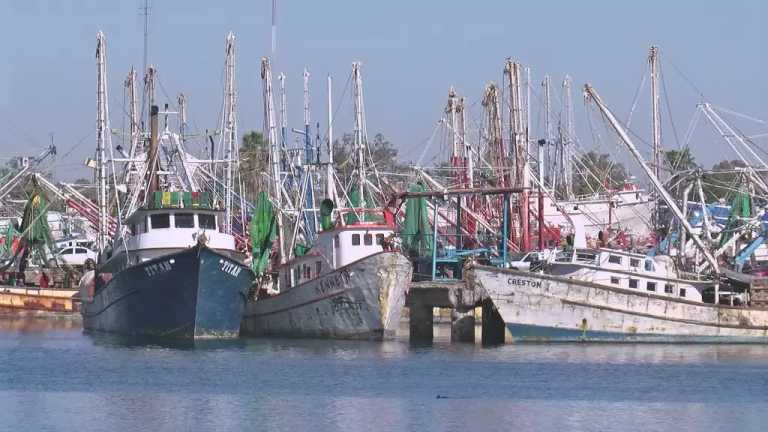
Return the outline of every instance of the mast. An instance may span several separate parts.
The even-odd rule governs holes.
[[[542,85],[544,92],[544,112],[546,144],[545,147],[546,159],[544,176],[550,180],[550,183],[552,178],[551,171],[555,168],[552,165],[551,145],[553,141],[553,137],[551,119],[551,80],[549,75],[545,75]],[[551,182],[549,186],[553,186]]]
[[[304,109],[304,127],[305,149],[304,162],[306,165],[311,164],[313,159],[310,129],[310,104],[309,81],[310,75],[309,71],[305,68],[303,73]]]
[[[637,161],[650,179],[656,190],[667,205],[677,218],[706,260],[716,273],[720,271],[716,260],[706,247],[699,236],[695,233],[674,199],[666,190],[661,182],[652,169],[644,160],[627,133],[593,88],[589,84],[585,84],[585,96],[593,101],[606,119],[617,133],[632,155]],[[716,304],[719,297],[716,292]]]
[[[461,154],[464,150],[461,142],[460,133],[458,130],[458,103],[456,93],[454,88],[450,87],[448,95],[448,101],[445,111],[447,115],[447,120],[452,139],[451,140],[452,145],[451,158],[452,173],[455,177],[456,187],[462,188],[467,186],[464,183],[464,164],[461,160]]]
[[[467,183],[466,187],[470,188],[473,187],[474,182],[473,171],[473,162],[471,145],[467,139],[466,141],[466,128],[465,97],[460,97],[457,103],[456,110],[458,113],[458,131],[459,143],[463,148],[465,161],[466,183]]]
[[[334,156],[333,151],[333,111],[332,92],[333,82],[332,77],[328,74],[327,81],[327,105],[328,115],[327,119],[328,137],[327,149],[328,159],[326,167],[326,197],[336,202],[336,195],[333,171]]]
[[[287,129],[287,103],[286,90],[285,83],[286,77],[284,73],[280,73],[278,77],[280,93],[280,122],[281,144],[283,149],[287,149],[288,142]]]
[[[660,179],[661,175],[661,132],[659,103],[658,72],[658,48],[655,46],[651,46],[649,52],[648,60],[650,68],[651,86],[652,127],[652,149],[653,171],[655,176]],[[654,231],[659,229],[660,208],[658,200],[656,198],[652,220]]]
[[[269,59],[264,57],[261,63],[261,74],[264,90],[264,100],[265,128],[267,135],[269,146],[269,159],[271,168],[272,186],[272,196],[273,204],[277,210],[276,215],[280,261],[281,264],[287,261],[285,254],[285,240],[283,223],[281,191],[282,189],[281,183],[280,156],[280,146],[277,136],[274,108],[271,67]]]
[[[100,30],[97,34],[96,60],[97,62],[97,124],[96,175],[98,183],[98,221],[97,248],[99,252],[103,252],[107,245],[108,227],[106,169],[106,156],[105,149],[108,131],[108,106],[106,64],[106,38]]]
[[[305,192],[305,202],[304,209],[306,229],[310,237],[314,237],[316,230],[317,223],[316,219],[317,215],[315,211],[314,187],[311,166],[314,159],[310,131],[310,102],[309,81],[310,75],[309,71],[305,68],[303,74],[304,106],[304,135],[305,141],[304,164],[304,174],[306,178],[304,182]]]
[[[658,70],[658,47],[652,45],[649,51],[648,61],[650,68],[651,86],[652,126],[652,131],[653,135],[652,139],[653,171],[657,178],[661,178],[660,174],[661,164],[661,126],[659,105]]]
[[[525,188],[529,186],[527,154],[528,149],[527,120],[523,104],[522,83],[523,67],[517,62],[513,62],[511,58],[507,58],[504,70],[507,77],[509,89],[509,124],[511,152],[514,163],[515,173],[512,186]],[[520,237],[520,249],[526,251],[530,249],[529,214],[529,193],[525,189],[518,197],[517,207]]]
[[[574,195],[572,181],[573,163],[572,158],[573,146],[575,135],[574,115],[572,97],[572,92],[571,77],[567,74],[563,82],[563,92],[564,96],[563,111],[563,116],[566,122],[565,135],[562,144],[561,154],[563,177],[563,181],[565,188],[566,199],[573,199]]]
[[[187,107],[186,98],[184,94],[180,93],[177,99],[177,101],[179,108],[179,115],[180,119],[179,124],[179,138],[182,144],[184,144],[187,124]]]
[[[148,186],[145,196],[145,200],[155,192],[160,189],[159,184],[158,172],[160,167],[159,162],[159,144],[158,140],[159,126],[159,108],[155,105],[150,106],[150,135],[149,146],[147,154],[147,182]]]
[[[355,119],[354,134],[356,157],[356,166],[359,182],[357,186],[360,201],[359,205],[362,210],[366,207],[365,196],[366,169],[365,158],[365,139],[363,127],[363,115],[362,108],[363,104],[362,95],[362,79],[360,73],[360,68],[361,64],[355,61],[352,65],[352,74],[354,94],[354,109]]]
[[[128,156],[129,161],[127,162],[123,181],[128,183],[132,171],[135,165],[133,161],[140,144],[141,139],[140,122],[138,108],[138,103],[136,85],[137,74],[135,68],[131,68],[124,84],[127,89],[129,100],[129,128],[130,144]]]
[[[227,35],[225,47],[225,88],[224,121],[223,129],[224,137],[225,165],[225,188],[224,193],[225,219],[223,229],[227,233],[232,233],[232,200],[234,192],[235,166],[237,162],[237,152],[236,145],[237,135],[236,112],[235,69],[235,38],[232,32]]]
[[[156,70],[154,66],[150,65],[146,70],[144,80],[145,85],[144,88],[144,92],[147,97],[146,99],[148,108],[151,109],[151,107],[155,105],[155,92]]]

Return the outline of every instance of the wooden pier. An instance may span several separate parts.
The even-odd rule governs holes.
[[[470,288],[464,280],[415,281],[411,285],[406,300],[406,305],[410,312],[410,340],[417,342],[431,342],[434,336],[433,329],[433,314],[434,308],[447,308],[452,310],[451,317],[451,342],[475,342],[475,319],[474,310],[478,307],[482,308],[482,344],[487,345],[504,343],[505,333],[505,327],[504,322],[488,296],[484,293]]]

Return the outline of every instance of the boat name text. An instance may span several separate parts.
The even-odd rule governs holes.
[[[340,270],[337,274],[333,275],[322,280],[315,286],[315,289],[318,294],[324,294],[330,291],[338,289],[342,287],[347,284],[350,278],[350,273],[346,270]]]
[[[541,288],[541,281],[535,281],[526,279],[514,278],[508,278],[508,285],[525,286],[531,287],[534,288]]]
[[[151,264],[145,267],[144,269],[146,273],[149,277],[153,277],[170,271],[172,270],[172,265],[170,260],[160,262]]]

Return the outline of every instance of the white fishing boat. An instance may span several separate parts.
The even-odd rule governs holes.
[[[268,58],[262,61],[262,76],[264,81],[266,114],[273,182],[269,199],[264,191],[257,202],[255,216],[251,226],[256,270],[261,276],[247,304],[242,325],[242,334],[365,339],[379,340],[394,336],[398,326],[412,272],[411,262],[392,245],[395,231],[394,216],[376,204],[375,191],[382,189],[372,187],[376,172],[367,150],[362,111],[362,88],[358,63],[353,64],[353,78],[356,110],[355,167],[349,186],[340,192],[335,188],[332,151],[328,153],[327,175],[325,193],[328,197],[320,207],[322,219],[318,221],[314,201],[313,176],[316,163],[311,156],[314,152],[309,133],[309,112],[308,73],[305,72],[305,160],[288,171],[280,168],[280,161],[284,159],[277,141],[272,98],[271,67]],[[302,243],[310,246],[307,251],[298,252],[299,237]],[[282,97],[283,128],[285,128],[285,98]],[[329,117],[329,143],[332,142],[332,122]],[[287,194],[287,185],[301,185]]]
[[[728,274],[699,236],[651,168],[647,165],[625,131],[591,86],[586,85],[585,96],[594,103],[644,170],[659,194],[704,259],[701,263],[693,263],[697,275],[685,274],[666,256],[651,257],[612,250],[576,250],[551,263],[541,272],[535,273],[478,265],[471,266],[466,275],[475,289],[484,289],[491,298],[515,340],[524,341],[602,341],[768,343],[768,290],[765,283],[753,278],[736,293],[734,288],[721,290],[721,279]]]
[[[743,342],[768,343],[768,310],[746,306],[752,303],[748,293],[718,292],[719,300],[732,299],[734,303],[714,304],[715,281],[680,272],[668,256],[651,257],[608,249],[592,250],[584,249],[561,255],[556,261],[549,264],[544,272],[534,273],[487,266],[473,266],[468,273],[469,281],[489,294],[515,341],[605,341],[684,342]]]
[[[600,232],[609,227],[629,233],[637,239],[646,239],[651,233],[651,223],[650,219],[654,206],[653,202],[645,191],[632,184],[627,184],[623,189],[615,191],[587,196],[577,197],[571,200],[553,201],[550,196],[544,196],[544,220],[549,226],[568,227],[573,223],[583,226],[586,236],[593,239],[597,239]],[[533,201],[538,198],[534,195]]]
[[[403,254],[389,246],[394,235],[394,228],[392,224],[373,222],[359,222],[348,225],[339,224],[332,229],[320,232],[316,244],[304,255],[293,259],[275,269],[267,285],[263,284],[255,299],[247,304],[242,329],[245,334],[366,339],[376,340],[393,337],[398,327],[412,271],[411,263]]]

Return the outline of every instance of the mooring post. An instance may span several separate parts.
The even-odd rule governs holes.
[[[430,305],[421,304],[410,306],[410,316],[409,320],[410,336],[410,341],[414,342],[432,342],[433,338],[433,307]]]
[[[485,300],[482,305],[482,325],[481,340],[483,345],[490,345],[503,344],[505,340],[505,323],[491,300]]]
[[[462,313],[452,308],[451,313],[451,342],[464,342],[475,343],[475,321],[474,310]]]

